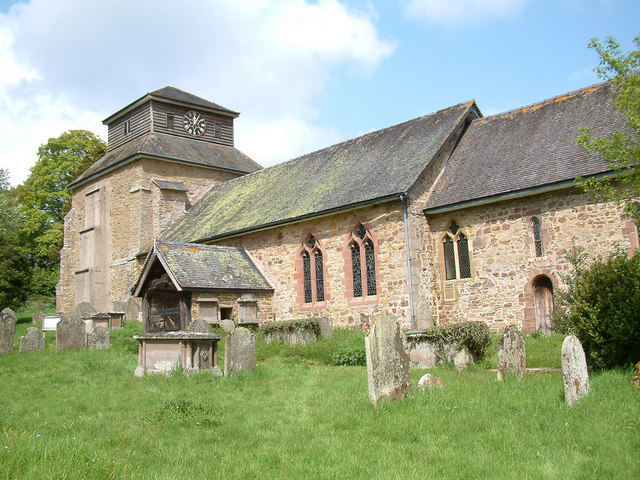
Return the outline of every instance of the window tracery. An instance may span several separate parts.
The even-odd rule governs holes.
[[[376,257],[375,246],[371,234],[361,222],[352,231],[350,235],[349,247],[351,254],[351,271],[352,291],[353,297],[361,298],[364,296],[373,296],[377,295],[376,265]]]
[[[453,280],[458,279],[471,278],[471,264],[467,237],[462,231],[454,219],[448,228],[443,239],[443,248],[445,272],[445,276],[446,280]]]
[[[542,236],[541,221],[536,217],[532,217],[532,227],[535,249],[535,257],[543,257],[543,245]]]
[[[317,302],[323,302],[325,299],[324,284],[324,275],[323,254],[320,248],[320,245],[313,234],[309,234],[302,243],[301,249],[303,281],[304,303],[309,304]]]

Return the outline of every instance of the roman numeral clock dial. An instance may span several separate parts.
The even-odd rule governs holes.
[[[193,136],[201,136],[205,133],[206,127],[206,122],[203,116],[199,113],[195,111],[188,111],[183,118],[183,126],[186,132]]]

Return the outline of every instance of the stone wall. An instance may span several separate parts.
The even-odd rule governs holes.
[[[225,308],[231,309],[231,315],[237,324],[239,317],[239,308],[238,299],[243,296],[243,292],[216,292],[214,293],[192,293],[191,317],[192,321],[198,319],[202,318],[203,305],[207,307],[214,304],[217,308],[217,315],[218,321],[214,321],[210,318],[205,319],[208,323],[217,324],[221,318],[220,313],[220,309]],[[261,323],[273,319],[273,295],[269,292],[257,292],[251,294],[255,300],[257,305],[257,321]]]
[[[566,254],[574,246],[583,248],[590,254],[604,254],[612,250],[616,241],[623,249],[630,249],[637,240],[637,229],[629,227],[628,222],[622,218],[620,207],[606,203],[594,204],[591,198],[576,189],[560,191],[430,216],[426,233],[431,238],[425,252],[434,262],[428,287],[432,292],[432,309],[439,324],[450,324],[468,320],[485,321],[493,330],[500,330],[509,325],[515,325],[528,332],[536,330],[533,285],[534,280],[543,276],[551,280],[554,290],[562,285],[562,275],[569,273],[571,267]],[[445,281],[442,237],[453,219],[468,238],[471,263],[471,278]],[[541,220],[542,230],[543,256],[536,257],[532,228],[533,216]]]
[[[89,301],[100,311],[111,310],[113,301],[123,301],[129,296],[129,290],[137,278],[144,253],[150,246],[154,237],[174,221],[210,187],[238,176],[227,172],[150,159],[142,159],[119,168],[100,177],[94,181],[79,187],[73,192],[71,209],[65,218],[63,249],[61,253],[61,272],[56,291],[58,312],[75,312],[75,305],[82,301]],[[189,191],[163,190],[153,183],[152,178],[184,183]],[[99,192],[99,201],[92,201],[93,192]]]
[[[409,323],[409,305],[404,230],[400,200],[310,220],[223,240],[219,244],[244,247],[263,274],[274,288],[273,301],[273,316],[270,320],[288,320],[315,316],[332,318],[336,324],[349,325],[362,324],[362,314],[369,316],[387,310]],[[347,236],[356,221],[361,221],[374,236],[376,257],[377,296],[371,297],[351,298],[348,294],[351,277],[350,261],[345,258],[345,249],[348,253]],[[323,302],[308,304],[304,302],[301,267],[299,259],[300,245],[310,231],[323,249],[325,298]]]

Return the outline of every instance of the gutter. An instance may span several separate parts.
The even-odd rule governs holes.
[[[400,197],[403,207],[403,216],[405,236],[405,245],[407,260],[407,266],[409,289],[410,312],[411,322],[411,329],[415,329],[416,327],[413,292],[412,275],[410,245],[408,227],[408,203],[406,194],[401,194]]]

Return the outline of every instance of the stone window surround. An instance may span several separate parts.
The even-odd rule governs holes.
[[[551,238],[548,226],[548,222],[543,221],[542,210],[535,210],[525,217],[527,228],[527,237],[524,242],[530,247],[530,259],[543,259],[546,257],[548,248],[547,248],[551,241]],[[537,257],[533,227],[533,219],[535,218],[539,219],[541,230],[542,252],[542,257]]]
[[[313,310],[326,308],[328,300],[330,300],[329,288],[329,284],[327,276],[327,266],[326,268],[327,255],[323,244],[316,228],[312,227],[303,230],[295,256],[295,271],[294,276],[296,296],[296,302],[301,310]],[[311,235],[315,238],[316,244],[315,249],[319,250],[322,254],[324,294],[324,301],[317,302],[315,258],[306,245],[306,241]],[[311,266],[312,303],[305,303],[303,258],[302,254],[305,250],[310,253]]]
[[[520,304],[524,306],[523,313],[522,331],[525,333],[532,333],[536,331],[536,325],[534,299],[533,288],[533,284],[536,279],[541,276],[546,276],[551,280],[554,294],[558,285],[558,281],[554,274],[549,269],[534,269],[531,273],[519,299]]]
[[[442,301],[448,303],[457,301],[459,297],[458,284],[474,280],[476,269],[476,262],[472,250],[472,237],[466,228],[460,227],[458,222],[453,218],[449,218],[444,224],[444,229],[438,237],[436,252],[436,268],[439,273],[441,280],[441,287]],[[471,277],[459,278],[459,266],[457,240],[460,234],[464,234],[467,240],[468,253]],[[446,271],[443,244],[446,237],[451,238],[455,245],[454,251],[456,270],[456,279],[446,280]],[[455,221],[458,226],[458,231],[454,237],[449,231],[449,226]]]
[[[629,237],[630,247],[628,253],[629,258],[632,258],[635,254],[636,249],[640,248],[640,228],[631,220],[626,220],[623,227],[621,231],[623,235],[628,235]]]
[[[370,226],[368,220],[362,217],[355,217],[350,221],[350,226],[343,245],[342,253],[344,264],[344,275],[343,280],[345,288],[345,296],[348,306],[370,305],[379,303],[380,290],[383,283],[383,276],[381,273],[381,268],[379,250],[379,243],[374,231]],[[361,277],[363,282],[362,288],[363,292],[363,297],[355,297],[353,293],[353,286],[352,263],[351,245],[357,236],[356,232],[361,224],[367,232],[366,238],[369,238],[373,244],[374,248],[376,288],[376,295],[365,295],[367,291],[366,276],[366,261],[361,261],[362,275]],[[366,258],[361,251],[361,259]]]

